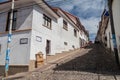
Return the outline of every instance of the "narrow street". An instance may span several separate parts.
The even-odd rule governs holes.
[[[120,72],[115,62],[114,56],[112,56],[112,53],[108,53],[100,44],[93,44],[91,45],[86,47],[81,53],[76,53],[78,54],[71,57],[72,58],[67,59],[59,65],[55,65],[57,66],[54,68],[52,68],[48,70],[41,72],[39,70],[37,71],[32,72],[32,73],[27,75],[24,77],[17,79],[14,80],[120,80]]]
[[[120,0],[92,0],[94,1],[86,0],[0,0],[0,80],[120,80],[120,21]]]

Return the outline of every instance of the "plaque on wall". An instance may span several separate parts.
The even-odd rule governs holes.
[[[28,38],[21,38],[20,40],[20,44],[28,44]]]
[[[36,36],[36,41],[41,42],[42,42],[42,38],[40,36]]]

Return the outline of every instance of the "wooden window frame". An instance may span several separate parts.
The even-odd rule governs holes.
[[[51,17],[50,19],[47,15],[43,14],[43,20],[44,18],[43,26],[44,26],[50,29],[52,28],[52,22]]]

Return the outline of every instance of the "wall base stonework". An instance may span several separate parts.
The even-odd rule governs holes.
[[[9,66],[9,72],[8,73],[9,75],[13,75],[17,73],[23,72],[27,72],[29,67],[27,65],[17,66],[19,65],[15,66],[17,65],[11,65],[13,66]],[[4,76],[5,74],[5,67],[2,65],[0,65],[0,76]]]

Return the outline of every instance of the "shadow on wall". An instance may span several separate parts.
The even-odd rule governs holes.
[[[101,44],[94,44],[85,48],[87,48],[87,49],[91,48],[91,50],[87,53],[85,55],[74,58],[74,59],[60,65],[56,66],[57,67],[52,70],[57,71],[80,71],[87,72],[96,73],[109,75],[114,74],[120,74],[120,72],[117,66],[113,55],[109,53],[106,53],[105,49],[104,48],[99,45]]]
[[[32,25],[32,8],[31,7],[25,10],[18,10],[17,13],[17,24],[16,29],[19,30],[17,29],[22,28],[22,31],[24,29],[28,29],[29,26],[29,29]]]

